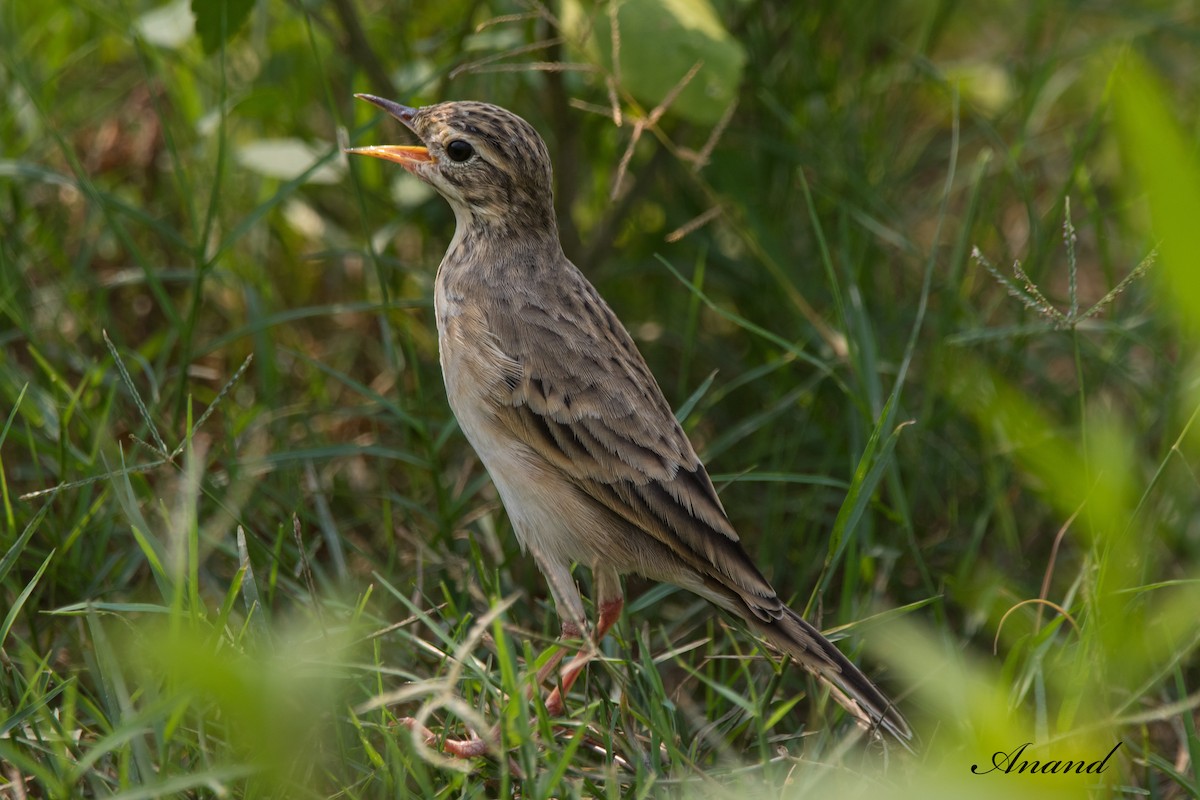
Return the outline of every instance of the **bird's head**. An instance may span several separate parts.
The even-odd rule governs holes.
[[[413,108],[365,93],[355,96],[376,105],[411,129],[424,146],[378,145],[348,149],[349,153],[365,155],[393,161],[435,188],[451,204],[460,225],[479,228],[480,233],[527,236],[534,232],[558,235],[553,208],[551,160],[543,139],[528,122],[501,107],[481,102],[460,101]]]

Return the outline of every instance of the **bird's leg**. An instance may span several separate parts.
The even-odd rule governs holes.
[[[420,736],[426,746],[439,748],[444,752],[455,757],[465,759],[479,757],[487,754],[499,740],[500,731],[498,726],[492,729],[486,738],[481,738],[476,735],[469,739],[458,740],[452,739],[443,739],[413,718],[407,717],[399,719],[399,723]]]
[[[544,561],[534,552],[535,557],[547,578],[561,621],[559,649],[538,672],[536,685],[540,686],[556,671],[566,652],[562,644],[570,640],[584,639],[583,647],[562,671],[561,682],[546,696],[545,707],[550,716],[563,716],[564,698],[595,653],[600,642],[620,617],[624,602],[618,573],[608,568],[594,567],[597,620],[589,638],[584,636],[584,617],[581,600],[570,577],[569,570]],[[500,738],[499,726],[494,727],[485,737],[474,736],[467,740],[443,739],[411,717],[399,721],[421,737],[427,746],[439,748],[447,754],[463,759],[479,757],[495,750]]]
[[[586,625],[586,616],[581,598],[571,575],[570,566],[545,555],[537,548],[531,546],[530,551],[546,579],[561,622],[560,642],[583,639]],[[403,718],[400,723],[420,736],[427,746],[437,748],[450,755],[461,758],[475,758],[496,750],[500,740],[500,726],[494,726],[483,738],[473,734],[469,740],[443,739],[413,718]],[[557,669],[566,651],[561,647],[538,672],[536,686],[540,686]],[[566,685],[568,689],[572,684],[584,661],[575,669]],[[619,601],[620,595],[618,582],[616,595]],[[561,712],[561,700],[556,704]],[[573,660],[568,669],[576,664]],[[605,629],[612,625],[610,620]]]
[[[552,716],[562,716],[564,709],[564,699],[585,666],[594,656],[602,639],[619,618],[623,607],[623,596],[618,574],[613,569],[596,565],[593,569],[598,617],[591,639],[576,655],[563,671],[561,683],[553,689],[546,699],[545,704],[548,713]],[[559,653],[550,663],[556,665],[561,658]]]
[[[555,672],[565,653],[562,646],[566,641],[583,639],[587,623],[586,616],[578,590],[571,575],[569,566],[543,554],[537,549],[531,547],[531,552],[547,582],[561,625],[558,649],[548,662],[538,671],[536,687],[540,685]]]
[[[623,593],[619,575],[613,568],[594,565],[593,570],[598,618],[594,638],[597,645],[607,632],[619,619],[623,606]]]
[[[541,686],[556,670],[565,655],[564,643],[571,640],[579,640],[583,638],[583,634],[579,626],[573,622],[564,620],[561,624],[561,630],[557,648],[555,652],[550,659],[538,672],[535,686]]]
[[[619,594],[619,582],[616,596],[599,602],[598,617],[590,642],[585,641],[583,647],[563,670],[561,683],[552,690],[545,700],[545,706],[550,716],[562,716],[564,711],[563,697],[570,690],[588,662],[593,658],[596,647],[613,625],[619,620],[623,607],[623,597]],[[494,748],[500,737],[499,725],[492,729],[485,738],[474,736],[469,739],[442,739],[432,731],[411,718],[404,718],[400,722],[421,737],[427,746],[438,747],[444,752],[455,757],[466,759],[484,756]],[[539,687],[554,672],[564,657],[565,651],[562,646],[538,672],[538,683]],[[578,625],[570,622],[562,622],[560,642],[582,639],[582,633]]]

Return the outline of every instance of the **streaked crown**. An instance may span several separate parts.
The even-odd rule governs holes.
[[[540,238],[548,234],[558,237],[553,205],[551,158],[543,139],[529,123],[506,109],[487,103],[468,101],[446,102],[414,109],[369,96],[362,96],[403,121],[423,142],[426,152],[419,148],[386,146],[360,149],[355,152],[393,159],[438,190],[452,204],[460,223],[468,225],[472,233]]]

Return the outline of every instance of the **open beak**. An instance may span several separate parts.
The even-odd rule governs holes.
[[[435,163],[435,159],[424,146],[376,145],[353,148],[347,148],[344,152],[369,156],[395,162],[409,170],[422,163]],[[355,97],[371,103],[382,109],[411,129],[413,118],[418,110],[369,94],[356,94]]]

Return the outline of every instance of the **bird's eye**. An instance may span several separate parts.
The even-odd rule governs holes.
[[[459,163],[465,162],[473,156],[475,152],[471,144],[463,140],[451,140],[445,147],[445,151],[448,157],[453,161]]]

